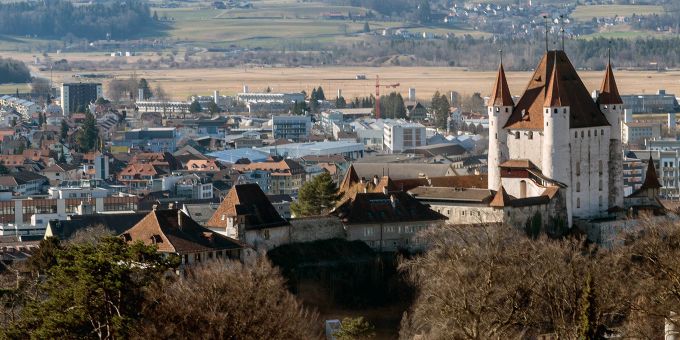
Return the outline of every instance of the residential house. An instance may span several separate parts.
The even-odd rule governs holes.
[[[121,172],[119,172],[117,177],[118,181],[129,188],[134,191],[139,190],[146,190],[150,186],[153,179],[161,176],[161,175],[165,173],[151,164],[141,164],[133,163],[124,168]]]
[[[269,172],[270,176],[270,185],[268,193],[273,194],[282,194],[295,195],[305,180],[305,173],[304,168],[296,161],[289,159],[279,159],[275,157],[270,157],[267,161],[245,164],[234,164],[233,168],[242,173],[255,170],[259,170]]]
[[[11,191],[14,196],[21,196],[36,195],[44,193],[45,189],[48,184],[48,178],[33,172],[23,171],[21,172],[14,172],[0,176],[0,191]]]
[[[140,241],[147,245],[154,245],[160,253],[167,255],[175,255],[181,257],[181,265],[185,266],[220,258],[243,259],[246,254],[243,253],[245,246],[240,242],[203,227],[181,210],[175,209],[168,210],[154,210],[149,213],[140,221],[121,235],[126,242],[131,243]]]
[[[82,173],[80,170],[80,168],[74,165],[56,163],[42,170],[41,174],[48,178],[50,185],[54,186],[59,185],[62,181],[67,180],[75,180],[80,179]]]
[[[227,236],[235,238],[249,245],[268,248],[287,243],[289,239],[289,224],[271,203],[259,186],[255,184],[241,184],[233,187],[217,209],[207,224],[209,228]]]

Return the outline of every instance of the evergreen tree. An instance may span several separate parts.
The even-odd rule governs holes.
[[[341,97],[336,98],[336,103],[335,101],[336,108],[346,108],[347,104],[344,97],[340,96]]]
[[[422,24],[424,24],[430,22],[431,16],[431,8],[430,4],[428,0],[421,0],[418,6],[417,17],[418,21]]]
[[[154,10],[153,15],[152,17],[154,21],[158,21],[159,19],[157,12],[157,11]]]
[[[153,94],[152,93],[151,89],[146,79],[145,78],[141,78],[139,82],[138,88],[143,90],[143,94],[145,99],[151,98]]]
[[[449,116],[449,109],[450,105],[446,96],[436,91],[432,98],[431,109],[435,119],[435,125],[437,128],[446,129],[447,120]]]
[[[221,112],[220,108],[219,107],[214,101],[210,101],[208,104],[207,108],[212,117]]]
[[[68,136],[69,127],[65,119],[62,119],[61,124],[60,136],[62,142],[66,141],[66,140]]]
[[[300,189],[298,196],[298,201],[291,204],[291,211],[297,216],[315,216],[326,212],[332,209],[339,198],[336,185],[329,173],[324,172],[304,184]]]
[[[366,21],[363,27],[363,32],[365,33],[369,33],[370,31],[370,27],[368,22]]]
[[[326,100],[326,98],[323,90],[321,86],[320,85],[316,91],[316,99],[319,100]]]
[[[202,112],[202,108],[200,104],[197,100],[194,100],[190,105],[189,109],[190,113],[194,113],[193,114],[197,113]]]
[[[167,259],[150,246],[139,243],[128,245],[119,237],[107,237],[92,243],[73,244],[62,250],[56,243],[40,257],[35,266],[47,272],[46,278],[39,286],[39,296],[44,297],[30,302],[22,312],[20,318],[11,328],[4,331],[9,338],[40,338],[45,339],[68,338],[129,338],[136,321],[140,318],[144,301],[145,288],[151,284],[160,280],[167,270],[178,265],[175,258]]]
[[[4,175],[9,174],[10,171],[9,170],[5,165],[1,164],[0,165],[0,175]]]
[[[578,335],[579,340],[588,340],[605,339],[606,330],[604,326],[600,325],[598,318],[598,310],[595,291],[593,286],[594,282],[592,276],[589,272],[586,276],[585,281],[581,295],[580,310],[580,317]]]
[[[85,115],[85,120],[83,124],[82,129],[78,135],[78,142],[80,150],[84,152],[88,152],[94,149],[97,145],[97,141],[99,132],[96,124],[96,120],[93,114],[88,111]]]

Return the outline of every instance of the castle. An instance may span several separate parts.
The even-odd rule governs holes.
[[[591,96],[564,51],[557,50],[546,52],[529,81],[527,88],[517,102],[513,101],[507,82],[502,62],[488,103],[489,126],[488,189],[521,199],[544,196],[557,190],[561,192],[568,225],[572,226],[574,218],[589,219],[608,216],[610,212],[624,208],[623,195],[621,128],[623,102],[618,91],[611,64],[608,63],[599,93],[595,99]]]

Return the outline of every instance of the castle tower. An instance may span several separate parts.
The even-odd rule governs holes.
[[[488,189],[495,190],[499,190],[501,183],[500,169],[499,165],[508,159],[509,155],[507,143],[507,131],[504,127],[513,111],[514,103],[510,93],[503,65],[501,60],[495,84],[491,93],[488,104],[489,126],[488,183]]]
[[[555,52],[555,60],[553,66],[552,72],[546,87],[545,100],[543,106],[543,125],[544,137],[542,149],[542,173],[547,177],[565,184],[570,184],[571,162],[569,157],[570,151],[569,140],[570,118],[570,105],[567,94],[561,83],[562,80],[558,64],[558,54]]]
[[[619,94],[616,82],[614,77],[610,60],[607,66],[597,101],[600,109],[607,119],[611,126],[609,150],[609,200],[609,207],[623,207],[623,166],[622,143],[621,137],[622,129],[623,102]]]

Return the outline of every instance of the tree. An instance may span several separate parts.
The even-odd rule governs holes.
[[[68,124],[66,121],[66,119],[62,119],[61,121],[60,136],[62,142],[66,141],[67,137],[68,139],[68,134],[69,128]]]
[[[202,108],[200,104],[197,100],[194,100],[190,105],[189,109],[190,113],[194,114],[197,113],[202,112]]]
[[[145,78],[141,78],[139,82],[138,89],[140,89],[143,91],[144,99],[148,99],[152,97],[152,92],[150,87],[146,79]],[[143,99],[141,98],[140,98],[138,99]]]
[[[293,114],[298,115],[305,115],[310,109],[307,105],[307,104],[304,100],[299,102],[296,101],[292,106],[292,110]]]
[[[329,173],[325,172],[315,177],[301,186],[299,193],[298,200],[291,205],[291,211],[297,216],[314,216],[319,215],[333,208],[336,202],[339,198],[336,185]]]
[[[44,78],[34,77],[31,86],[31,92],[33,96],[47,100],[51,97],[51,91],[50,84],[48,80]]]
[[[208,104],[207,108],[212,117],[219,113],[221,111],[219,107],[215,102],[211,100]]]
[[[316,100],[318,100],[322,101],[326,100],[326,98],[323,90],[321,86],[320,85],[316,91]]]
[[[30,72],[27,66],[21,61],[10,58],[4,58],[0,57],[0,84],[7,83],[25,83],[30,81],[31,77]],[[1,9],[0,13],[3,13]]]
[[[342,108],[346,108],[347,104],[344,97],[342,96],[338,97],[337,96],[335,103],[336,108],[340,109]]]
[[[428,0],[421,0],[417,8],[418,9],[417,14],[417,20],[422,24],[429,23],[431,18],[431,8],[430,4]]]
[[[480,93],[476,92],[474,94],[463,99],[461,105],[464,111],[479,113],[481,112],[485,112],[484,105],[484,101]]]
[[[0,175],[5,175],[10,173],[9,169],[4,165],[2,164],[0,164]]]
[[[440,94],[439,91],[436,91],[432,98],[431,109],[435,119],[435,127],[442,129],[446,129],[448,121],[450,105],[446,95]]]
[[[94,116],[91,112],[87,111],[85,114],[85,119],[82,128],[78,135],[78,145],[81,151],[88,152],[92,150],[97,146],[97,142],[99,135],[99,133],[96,120]]]
[[[235,261],[214,261],[195,268],[188,272],[186,276],[173,281],[165,280],[150,290],[150,295],[145,306],[143,322],[138,331],[138,338],[172,338],[237,339],[244,340],[267,339],[313,339],[319,337],[316,315],[305,309],[287,289],[285,282],[279,271],[264,258],[260,258],[254,264],[245,264]]]
[[[333,334],[337,340],[352,340],[369,339],[375,337],[374,328],[368,321],[365,321],[363,317],[352,318],[348,317],[341,320],[341,325],[339,330]]]
[[[587,273],[581,296],[580,317],[578,337],[581,340],[605,339],[606,329],[599,324],[598,319],[595,292],[592,286],[593,280],[591,275]]]
[[[369,33],[370,31],[370,27],[368,22],[366,21],[364,24],[363,28],[363,32],[365,33]]]
[[[8,338],[98,338],[102,339],[129,338],[132,330],[140,316],[144,300],[145,288],[158,280],[171,268],[177,264],[176,259],[164,257],[152,247],[137,243],[129,246],[120,237],[111,237],[100,240],[97,244],[73,244],[62,250],[56,250],[56,260],[47,271],[47,276],[40,286],[41,298],[29,303],[21,314],[21,318],[8,329],[3,330]]]
[[[42,240],[41,240],[38,248],[27,261],[28,268],[39,274],[44,274],[57,263],[57,253],[63,249],[59,240],[54,237],[48,237]]]

